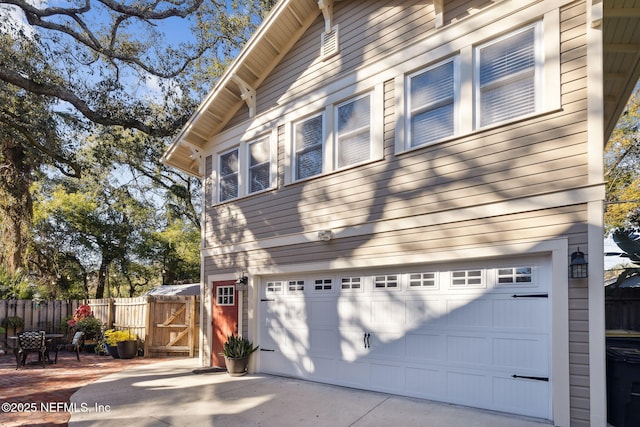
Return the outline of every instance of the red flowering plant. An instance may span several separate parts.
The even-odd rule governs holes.
[[[100,335],[102,328],[102,324],[94,315],[89,305],[81,305],[75,312],[72,318],[67,321],[69,327],[75,329],[75,330],[84,332],[85,339],[96,339]]]

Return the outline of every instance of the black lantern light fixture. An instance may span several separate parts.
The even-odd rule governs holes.
[[[584,253],[580,251],[578,246],[577,250],[571,254],[571,261],[569,267],[569,278],[588,278],[588,263],[585,259]]]

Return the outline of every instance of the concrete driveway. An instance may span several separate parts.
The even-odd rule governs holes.
[[[397,426],[444,426],[539,427],[550,425],[540,421],[423,400],[321,384],[289,378],[258,374],[232,378],[223,372],[193,373],[197,366],[196,359],[182,359],[139,366],[107,376],[79,390],[71,397],[69,426],[192,426],[297,426]]]

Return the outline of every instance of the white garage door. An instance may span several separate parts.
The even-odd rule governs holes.
[[[551,411],[550,380],[550,279],[548,262],[543,258],[486,265],[445,268],[415,268],[342,272],[338,274],[301,274],[265,278],[260,285],[260,347],[259,370],[341,385],[448,402],[549,419]]]

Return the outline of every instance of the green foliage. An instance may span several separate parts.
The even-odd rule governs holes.
[[[3,318],[2,325],[3,327],[9,329],[14,329],[14,330],[25,327],[24,326],[24,321],[21,317],[17,316],[11,316],[4,319]]]
[[[227,339],[223,346],[223,350],[221,353],[224,357],[229,358],[239,358],[248,357],[252,353],[256,351],[260,346],[253,347],[253,343],[249,340],[245,338],[240,336],[230,335]]]
[[[12,273],[4,266],[0,265],[0,299],[30,299],[33,291],[29,284],[28,279],[20,268],[16,272]]]
[[[607,232],[617,229],[640,227],[640,85],[630,99],[605,149],[606,199],[608,203],[605,212],[605,227]]]
[[[90,339],[94,339],[100,336],[103,325],[97,318],[93,317],[86,317],[76,322],[75,327],[76,331],[81,331],[85,333],[85,338]]]

